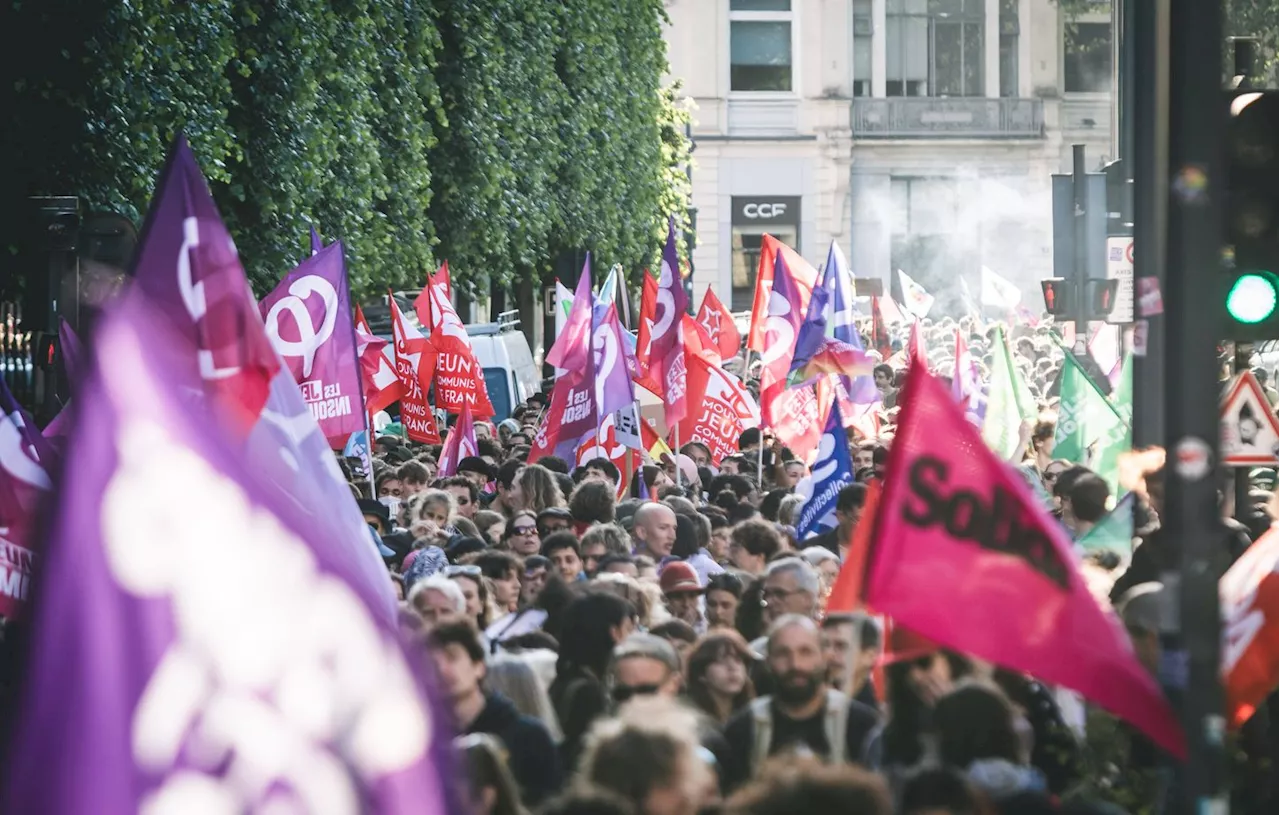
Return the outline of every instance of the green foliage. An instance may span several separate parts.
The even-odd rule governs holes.
[[[206,173],[256,289],[261,295],[305,254],[307,226],[345,242],[356,294],[418,286],[441,259],[449,258],[456,286],[471,293],[545,276],[558,252],[591,249],[599,269],[618,261],[632,273],[656,257],[669,213],[683,218],[688,203],[686,114],[660,82],[666,68],[662,0],[633,2],[514,0],[201,0],[42,0],[13,3],[0,24],[0,51],[17,81],[2,98],[13,125],[0,144],[8,206],[31,194],[79,194],[84,209],[114,209],[140,222],[168,141],[183,129]],[[0,243],[10,247],[19,238],[9,226]]]

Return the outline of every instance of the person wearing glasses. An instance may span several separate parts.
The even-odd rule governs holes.
[[[503,544],[512,552],[518,556],[525,557],[538,554],[541,547],[541,541],[536,514],[530,511],[523,510],[516,513],[504,532]]]

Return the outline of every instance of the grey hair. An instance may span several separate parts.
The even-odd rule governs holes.
[[[794,574],[801,589],[816,597],[819,595],[820,587],[819,575],[813,566],[805,560],[799,557],[790,556],[776,560],[768,565],[765,576],[765,580],[776,575],[790,573]]]
[[[488,661],[485,682],[486,687],[507,697],[522,714],[538,719],[546,726],[553,739],[557,744],[563,741],[563,733],[557,715],[545,689],[534,668],[522,657],[503,653],[496,655]]]
[[[768,628],[766,643],[766,655],[770,649],[775,638],[783,630],[794,627],[800,627],[813,632],[815,637],[819,636],[819,629],[817,624],[811,617],[798,614],[784,614],[776,619]]]
[[[804,496],[797,494],[791,494],[784,497],[779,505],[778,512],[778,522],[785,525],[794,526],[797,519],[796,515],[800,508],[807,500]]]
[[[456,613],[463,614],[466,609],[466,600],[462,590],[455,581],[440,574],[435,574],[415,582],[405,601],[412,606],[416,598],[428,591],[436,591],[442,594],[453,603]]]
[[[820,545],[808,546],[800,552],[800,557],[816,569],[823,563],[829,561],[839,562],[839,557],[828,549]]]

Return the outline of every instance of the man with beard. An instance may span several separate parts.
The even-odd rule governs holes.
[[[723,733],[732,750],[722,774],[729,790],[738,786],[756,774],[768,757],[785,754],[816,756],[828,764],[857,763],[874,770],[879,765],[881,724],[878,712],[826,686],[827,665],[823,654],[818,626],[810,617],[787,613],[774,621],[767,639],[766,659],[777,684],[773,695],[759,697],[729,720]]]

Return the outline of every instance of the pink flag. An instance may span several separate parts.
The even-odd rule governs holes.
[[[478,447],[470,408],[464,404],[456,424],[449,434],[441,453],[438,466],[438,474],[441,478],[456,474],[458,464],[464,458],[478,455]]]
[[[907,352],[909,357],[920,362],[921,366],[926,370],[929,370],[929,362],[927,354],[927,349],[920,330],[920,323],[918,319],[911,323],[907,346]]]
[[[1135,658],[1123,628],[1100,607],[1087,588],[1066,535],[1030,493],[1022,480],[992,453],[937,379],[913,361],[902,400],[903,407],[888,466],[886,487],[876,518],[868,560],[866,604],[939,644],[1074,690],[1140,729],[1171,754],[1185,756],[1185,741],[1177,720],[1156,683]]]
[[[0,377],[0,615],[7,619],[14,619],[25,606],[33,571],[37,510],[45,495],[52,488],[48,472],[53,463],[54,455],[32,420],[19,405]]]
[[[773,281],[768,303],[768,315],[764,325],[764,349],[761,355],[760,390],[760,401],[763,425],[774,428],[781,419],[777,404],[786,387],[800,327],[808,310],[815,280],[794,273],[782,253],[777,253]],[[817,433],[821,434],[822,427],[818,426]]]

